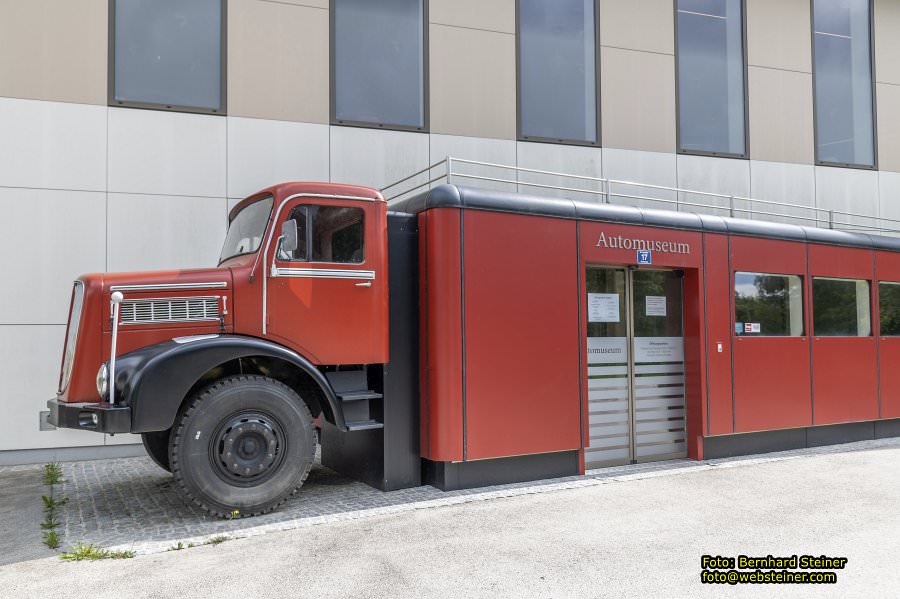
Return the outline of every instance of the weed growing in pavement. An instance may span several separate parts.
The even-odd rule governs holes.
[[[91,544],[86,545],[80,542],[76,545],[73,545],[70,551],[61,553],[60,558],[67,561],[104,560],[105,559],[124,559],[133,558],[137,553],[129,550],[119,550],[113,551],[101,548]]]
[[[58,533],[54,530],[48,530],[42,533],[43,543],[51,549],[57,549],[60,544]]]
[[[44,465],[43,483],[48,486],[64,483],[62,468],[59,463],[49,463]]]
[[[166,551],[177,551],[182,550],[188,548],[192,548],[195,546],[194,543],[189,543],[185,545],[184,543],[179,541],[177,544],[167,549]]]
[[[207,540],[204,544],[211,545],[217,545],[232,539],[227,535],[216,535]]]
[[[55,529],[59,527],[60,523],[58,516],[58,510],[68,502],[68,497],[61,495],[57,496],[55,492],[56,485],[64,483],[62,467],[57,463],[49,463],[44,466],[43,473],[43,483],[49,487],[49,495],[42,495],[44,518],[40,524],[42,531],[42,542],[51,549],[59,548],[59,535]]]

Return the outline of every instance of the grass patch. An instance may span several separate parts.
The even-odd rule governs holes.
[[[166,550],[167,551],[179,551],[188,548],[192,548],[195,546],[194,543],[189,543],[185,545],[183,542],[179,542]]]
[[[206,545],[217,545],[232,539],[227,535],[217,535],[212,537],[205,542]]]
[[[86,545],[82,543],[72,546],[71,551],[61,553],[60,558],[67,561],[89,561],[109,559],[126,559],[135,557],[136,552],[128,550],[119,550],[113,551],[101,548],[91,544]]]

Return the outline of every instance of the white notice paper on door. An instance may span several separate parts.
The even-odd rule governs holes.
[[[620,322],[619,295],[614,293],[588,293],[588,318],[589,322]]]
[[[664,317],[667,315],[666,296],[651,296],[647,295],[645,299],[646,311],[646,316],[660,316]]]

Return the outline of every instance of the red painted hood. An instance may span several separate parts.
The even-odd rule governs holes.
[[[182,336],[232,331],[235,306],[232,269],[225,267],[218,268],[116,273],[94,273],[83,275],[77,279],[84,284],[84,294],[79,319],[70,313],[67,330],[77,319],[78,327],[67,385],[61,377],[60,399],[64,401],[96,402],[99,398],[96,392],[95,376],[100,365],[109,359],[111,336],[110,297],[113,290],[122,292],[126,303],[130,300],[160,300],[204,297],[218,305],[223,318],[214,321],[144,322],[119,326],[117,356],[141,347]]]

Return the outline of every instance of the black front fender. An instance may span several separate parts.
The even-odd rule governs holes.
[[[131,432],[138,433],[165,430],[172,426],[180,406],[190,390],[205,373],[218,366],[238,358],[261,357],[276,358],[292,364],[306,373],[318,384],[340,430],[345,428],[343,414],[336,396],[326,377],[309,361],[295,352],[280,345],[259,338],[231,335],[213,335],[179,338],[143,348],[118,357],[116,361],[116,398],[131,408]]]

